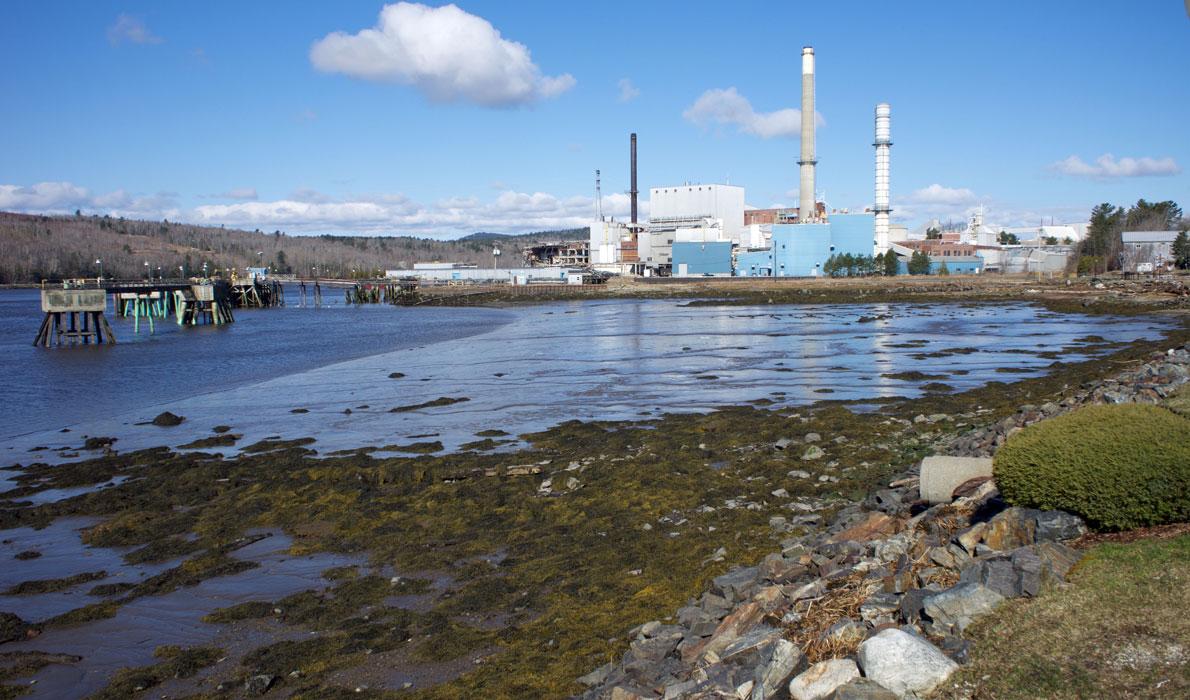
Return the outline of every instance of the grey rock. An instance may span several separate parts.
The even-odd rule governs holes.
[[[782,636],[780,631],[767,626],[761,626],[737,638],[723,649],[718,655],[721,662],[749,668],[755,668],[766,663],[771,656],[773,648]]]
[[[752,700],[767,700],[779,697],[786,684],[793,675],[806,667],[807,663],[804,656],[795,644],[785,639],[779,639],[773,647],[771,655],[767,663],[756,668],[754,678],[755,684],[751,696]]]
[[[656,678],[656,671],[662,660],[676,649],[681,636],[669,636],[644,639],[633,643],[624,658],[623,668],[631,675],[638,678]]]
[[[732,570],[712,580],[712,591],[720,594],[729,601],[738,601],[746,599],[755,588],[759,577],[759,568],[754,566]]]
[[[1082,519],[1075,515],[1061,511],[1054,510],[1037,513],[1035,517],[1036,525],[1035,542],[1068,540],[1077,538],[1087,532],[1087,528]]]
[[[810,445],[803,453],[801,457],[802,461],[808,461],[820,459],[825,455],[825,452],[820,448],[815,445]]]
[[[774,447],[778,450],[783,450],[793,444],[793,440],[786,438],[780,438],[774,443]]]
[[[263,695],[273,686],[278,679],[276,676],[265,674],[251,676],[245,683],[245,691],[250,694],[257,695]]]
[[[691,636],[700,638],[711,636],[719,626],[718,620],[710,619],[697,621],[689,627],[689,632]]]
[[[842,686],[829,696],[827,700],[898,700],[898,695],[867,678],[857,678]]]
[[[941,645],[941,650],[953,660],[960,664],[965,664],[968,662],[970,649],[972,645],[971,641],[954,635],[949,635],[943,638]]]
[[[763,579],[775,583],[789,583],[807,574],[807,568],[796,559],[786,558],[780,553],[774,553],[765,557],[760,564],[760,574]]]
[[[603,684],[616,667],[614,663],[608,663],[583,676],[578,678],[578,682],[588,687],[593,687]]]
[[[859,669],[854,661],[847,659],[832,659],[817,663],[794,678],[789,684],[789,692],[793,700],[823,700],[841,686],[860,677]]]
[[[957,669],[958,665],[926,640],[898,629],[886,629],[862,643],[857,652],[858,663],[866,677],[902,697],[914,693],[920,695],[927,694],[942,683]]]
[[[937,593],[938,592],[926,589],[911,589],[901,596],[899,604],[899,609],[902,619],[908,623],[914,623],[921,619],[923,612],[925,599]]]
[[[1005,597],[993,590],[979,583],[961,583],[953,587],[925,599],[923,604],[924,612],[931,620],[935,629],[939,631],[956,631],[961,633],[978,617],[992,611],[1005,601]]]
[[[821,435],[815,432],[809,432],[804,437],[804,442],[808,443],[813,443],[821,441]]]
[[[1010,559],[1002,556],[976,560],[963,569],[960,575],[960,583],[980,584],[994,591],[1005,598],[1013,598],[1021,595],[1020,578]]]
[[[878,592],[873,594],[861,604],[859,610],[861,618],[866,622],[877,624],[888,621],[900,610],[900,596],[895,593]]]
[[[707,613],[717,619],[724,617],[732,608],[731,602],[722,596],[707,591],[702,597],[700,607]]]

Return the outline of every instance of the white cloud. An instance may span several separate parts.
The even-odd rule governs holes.
[[[1050,165],[1050,169],[1064,175],[1097,179],[1108,179],[1130,177],[1157,176],[1167,176],[1180,174],[1182,169],[1172,157],[1157,158],[1145,157],[1134,158],[1126,157],[1116,159],[1114,155],[1107,153],[1102,155],[1092,164],[1088,164],[1075,154]]]
[[[86,188],[67,182],[44,182],[29,186],[0,185],[0,210],[26,213],[69,214],[77,210],[89,213],[98,213],[135,218],[155,219],[164,218],[176,218],[179,211],[176,205],[176,193],[160,192],[149,195],[130,193],[122,189],[102,194],[93,194]]]
[[[623,102],[628,102],[633,100],[640,95],[640,91],[629,78],[623,78],[618,81],[619,96],[618,94],[618,101]]]
[[[539,99],[555,97],[574,86],[575,80],[572,75],[545,76],[531,58],[529,49],[523,44],[505,39],[488,21],[451,5],[433,8],[420,4],[400,2],[383,7],[376,26],[353,34],[334,32],[315,42],[310,51],[310,60],[318,70],[368,80],[412,85],[434,102],[470,102],[485,106],[506,107],[531,103]]]
[[[694,124],[705,127],[712,125],[735,125],[740,132],[755,135],[765,139],[780,137],[799,137],[801,127],[801,113],[799,109],[787,108],[771,112],[756,112],[748,99],[738,93],[735,87],[724,89],[711,89],[706,91],[688,108],[683,112],[683,117]],[[822,127],[825,123],[820,114],[816,114],[816,124]]]
[[[978,198],[972,190],[965,188],[950,188],[936,183],[915,191],[906,197],[906,201],[919,204],[949,205],[949,206],[969,204],[974,203]]]
[[[142,20],[127,14],[120,14],[114,24],[107,28],[107,37],[110,44],[116,46],[122,43],[145,44],[159,44],[163,42],[162,38],[153,34]]]
[[[75,211],[150,220],[163,219],[209,225],[221,225],[249,229],[282,229],[295,233],[316,233],[405,234],[445,238],[478,231],[515,232],[585,227],[594,216],[594,202],[590,196],[560,196],[544,192],[501,191],[491,199],[463,195],[441,198],[427,205],[399,193],[372,193],[335,197],[309,189],[299,189],[286,198],[272,201],[243,201],[203,204],[187,210],[178,208],[175,193],[164,192],[142,196],[122,190],[97,195],[69,181],[28,186],[0,185],[0,210],[52,214],[71,214]],[[621,192],[603,196],[604,215],[624,219],[629,215],[629,196]],[[641,201],[640,211],[647,217],[648,201]]]

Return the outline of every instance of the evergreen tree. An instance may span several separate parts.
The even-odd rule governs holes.
[[[891,250],[888,250],[884,255],[883,266],[883,274],[886,276],[896,276],[899,271],[899,260],[897,254]]]
[[[1122,207],[1116,207],[1109,203],[1102,203],[1094,207],[1092,211],[1086,239],[1083,241],[1080,252],[1083,256],[1099,258],[1104,269],[1115,266],[1122,243],[1121,236],[1125,221],[1125,213]]]
[[[912,255],[908,264],[908,271],[910,275],[928,275],[930,272],[930,260],[929,255],[922,251],[915,251]]]
[[[1187,230],[1179,232],[1172,246],[1172,252],[1174,259],[1175,266],[1179,269],[1190,269],[1190,237],[1188,237]]]

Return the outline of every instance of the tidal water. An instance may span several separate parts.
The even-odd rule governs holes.
[[[200,395],[213,394],[347,360],[483,333],[511,320],[512,315],[493,309],[456,309],[447,315],[438,310],[373,306],[348,307],[333,290],[327,290],[323,308],[299,308],[297,295],[290,294],[286,308],[235,310],[235,324],[181,328],[172,319],[156,320],[152,334],[144,323],[136,333],[130,320],[117,318],[110,306],[107,315],[118,340],[115,345],[44,349],[31,346],[42,318],[38,290],[0,290],[0,441],[21,434],[62,427],[135,409]]]
[[[245,446],[265,437],[315,438],[318,452],[438,439],[448,450],[476,439],[476,432],[497,429],[515,435],[572,419],[627,420],[761,400],[780,406],[802,405],[824,399],[862,400],[919,395],[926,390],[957,391],[1044,373],[1055,360],[1077,361],[1106,352],[1110,343],[1157,337],[1168,323],[1159,317],[1113,317],[1057,314],[1027,303],[919,305],[692,306],[680,301],[600,300],[497,309],[362,307],[296,308],[240,311],[231,327],[187,329],[159,325],[157,334],[133,334],[127,320],[115,324],[120,343],[106,348],[36,349],[29,345],[39,318],[31,292],[0,293],[0,406],[0,465],[73,458],[86,435],[117,437],[116,449],[182,444],[211,434],[212,426],[229,424]],[[187,418],[181,426],[166,428],[143,424],[165,409]],[[440,405],[412,408],[441,399]]]
[[[1162,318],[1061,315],[1024,303],[922,305],[692,306],[676,301],[603,300],[496,309],[362,307],[288,308],[237,312],[237,321],[228,327],[183,329],[167,322],[134,335],[129,321],[115,320],[116,346],[43,350],[30,346],[40,320],[36,292],[0,290],[0,468],[0,503],[22,463],[70,461],[90,455],[81,448],[86,436],[114,436],[116,450],[185,443],[210,434],[215,425],[229,425],[243,446],[267,437],[316,439],[311,447],[323,455],[334,450],[438,440],[448,451],[475,439],[481,431],[499,429],[513,436],[571,420],[633,420],[762,400],[768,406],[799,406],[825,399],[851,399],[863,411],[880,398],[917,396],[926,391],[956,391],[1043,374],[1054,361],[1078,361],[1109,352],[1113,343],[1158,337],[1169,326]],[[84,656],[78,664],[52,664],[33,676],[32,697],[80,696],[102,689],[117,668],[152,663],[156,645],[212,643],[245,650],[264,642],[200,622],[203,613],[244,600],[272,600],[297,591],[326,586],[321,570],[357,560],[332,554],[290,555],[284,535],[278,533],[234,554],[261,563],[261,568],[123,605],[116,617],[2,646],[0,651],[42,650]],[[104,570],[103,582],[136,581],[177,563],[131,566],[121,560],[125,550],[86,546],[78,533],[94,519],[64,518],[41,530],[18,528],[0,531],[0,591],[20,581]],[[0,595],[0,607],[35,622],[93,601],[86,593],[95,582],[34,596]],[[122,476],[94,485],[42,491],[25,500],[41,503],[70,498],[95,488],[112,488]],[[145,423],[166,409],[186,419],[168,429]],[[15,554],[30,548],[43,556],[16,564]]]

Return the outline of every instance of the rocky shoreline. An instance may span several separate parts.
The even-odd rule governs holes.
[[[961,635],[971,622],[1010,598],[1036,595],[1043,587],[1061,583],[1081,555],[1065,543],[1086,533],[1082,520],[1068,513],[1007,507],[991,479],[974,479],[956,488],[953,501],[931,505],[919,499],[919,466],[915,466],[861,503],[838,510],[828,526],[781,541],[781,548],[753,566],[734,569],[714,579],[708,589],[669,618],[648,622],[629,631],[630,647],[621,659],[583,675],[584,699],[642,700],[688,698],[881,700],[924,696],[937,688],[967,659],[970,643]],[[1190,345],[1152,354],[1142,366],[1079,387],[1042,404],[1022,406],[1016,414],[941,442],[935,452],[953,456],[984,457],[992,455],[1008,436],[1031,424],[1093,403],[1158,403],[1190,380]],[[918,415],[915,422],[936,422],[947,417]],[[791,528],[784,518],[773,518],[773,528]],[[814,518],[794,517],[797,525],[814,525]]]

